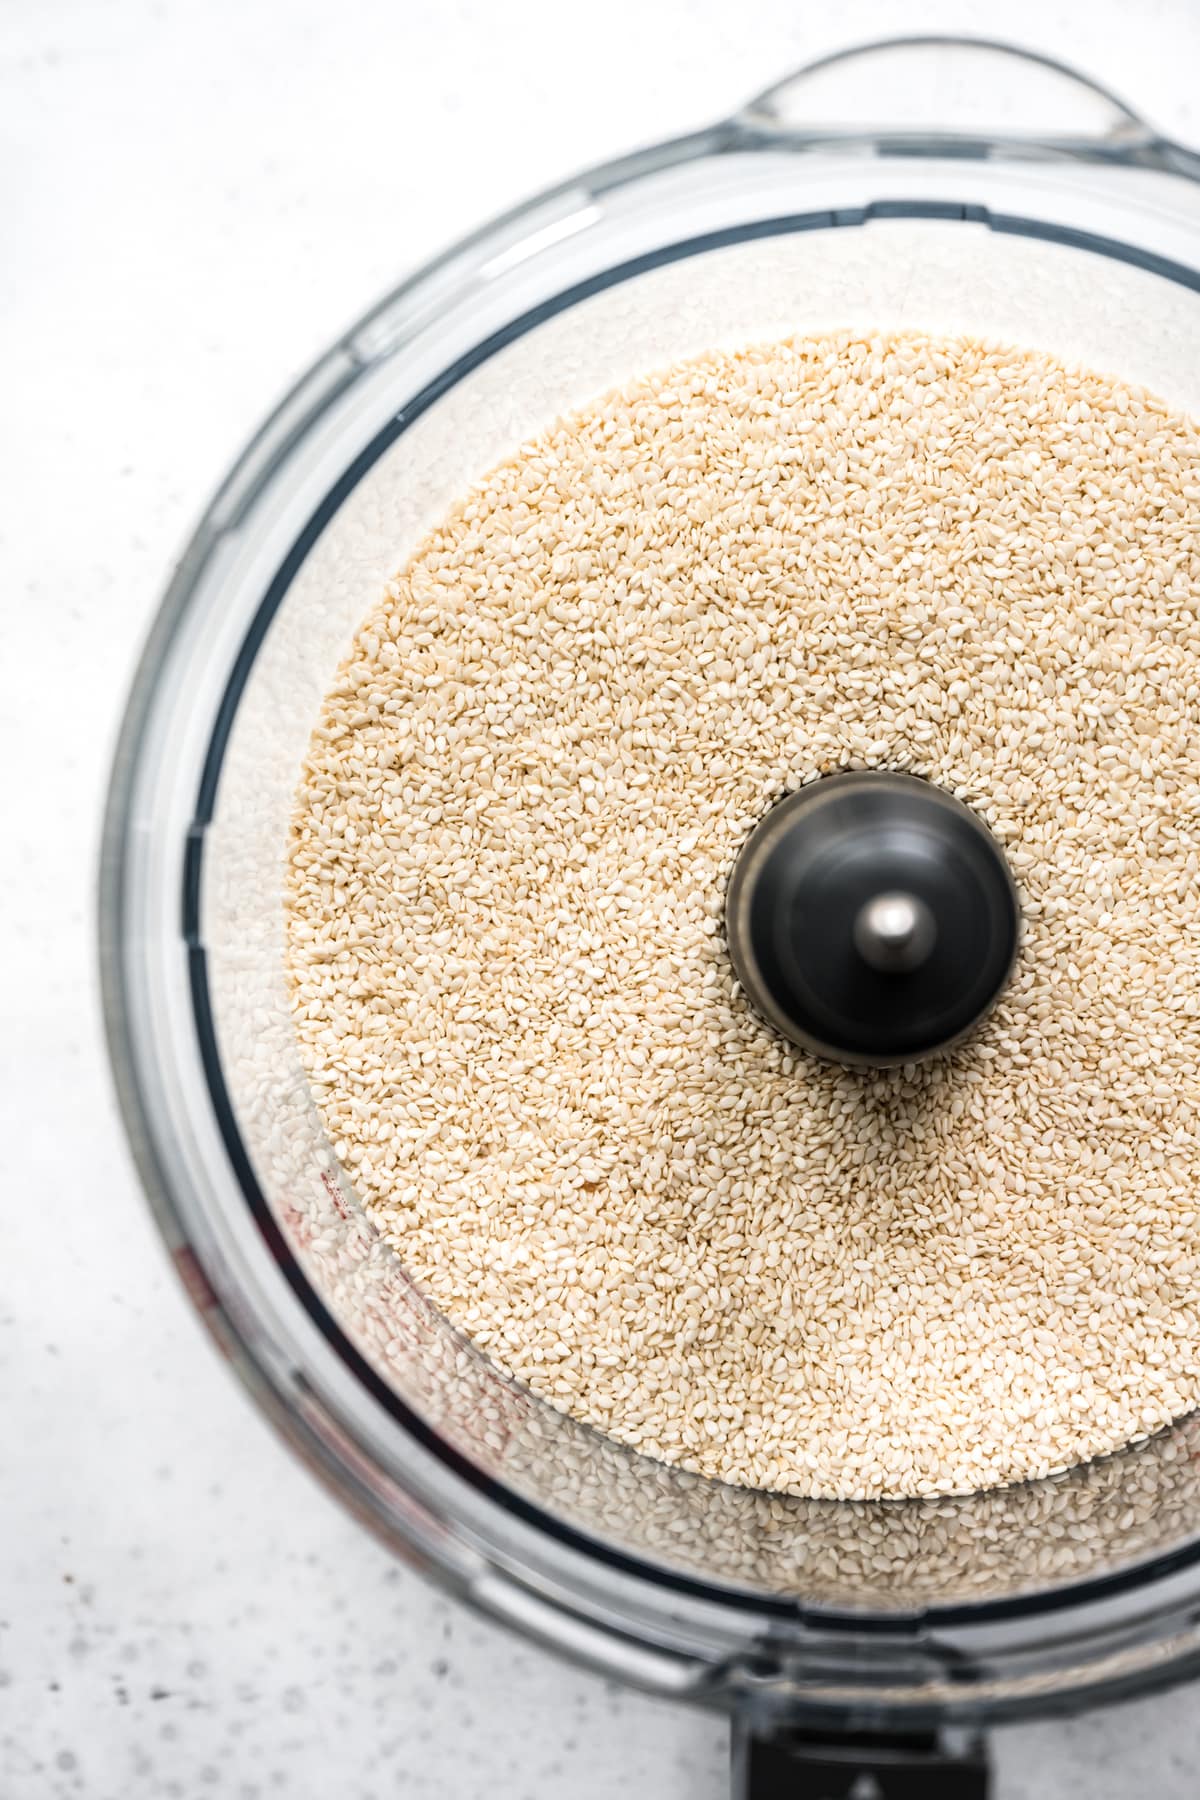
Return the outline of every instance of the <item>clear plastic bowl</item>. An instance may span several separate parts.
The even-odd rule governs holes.
[[[1179,407],[1200,414],[1200,158],[1160,138],[1109,95],[1054,65],[999,47],[921,39],[850,54],[793,77],[719,125],[578,176],[476,234],[408,281],[336,344],[269,420],[215,496],[172,580],[139,667],[115,763],[103,858],[101,943],[110,1046],[125,1119],[159,1224],[195,1302],[241,1375],[291,1443],[395,1549],[493,1616],[629,1682],[769,1717],[915,1725],[1033,1713],[1143,1688],[1200,1665],[1200,1428],[1195,1420],[1060,1478],[953,1501],[834,1504],[740,1490],[660,1465],[557,1413],[499,1372],[432,1309],[371,1225],[320,1129],[289,1021],[282,965],[281,876],[293,789],[323,693],[355,627],[425,529],[485,469],[554,416],[636,373],[717,345],[855,324],[975,333],[1032,345],[1146,383]]]

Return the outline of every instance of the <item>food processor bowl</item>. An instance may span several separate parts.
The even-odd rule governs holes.
[[[1200,416],[1200,157],[1160,137],[1109,94],[1066,69],[999,44],[922,38],[866,47],[800,72],[718,125],[577,176],[473,235],[414,276],[343,336],[268,420],[213,499],[172,580],[138,670],[116,756],[102,857],[101,948],[109,1040],[125,1122],[161,1229],[194,1301],[243,1378],[295,1448],[393,1548],[491,1616],[640,1687],[735,1709],[759,1737],[779,1726],[918,1732],[1076,1706],[1161,1684],[1200,1666],[1200,1424],[1192,1418],[1103,1460],[1050,1479],[953,1499],[834,1503],[739,1489],[653,1461],[558,1412],[505,1375],[432,1308],[364,1211],[323,1129],[298,1052],[284,975],[282,889],[293,793],[321,700],[356,628],[425,532],[482,473],[559,415],[638,374],[714,348],[842,327],[970,332],[1113,372]]]

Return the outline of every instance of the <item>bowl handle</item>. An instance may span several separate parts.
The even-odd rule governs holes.
[[[890,38],[851,47],[812,61],[759,94],[736,117],[741,129],[801,143],[878,139],[894,143],[908,138],[952,154],[955,147],[989,145],[1040,146],[1063,154],[1165,168],[1200,180],[1200,155],[1168,141],[1109,89],[1055,58],[1002,41],[955,35],[915,35]]]

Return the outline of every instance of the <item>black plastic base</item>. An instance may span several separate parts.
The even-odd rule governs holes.
[[[910,1735],[864,1735],[786,1731],[758,1736],[741,1721],[734,1721],[732,1751],[732,1800],[987,1800],[990,1787],[990,1765],[984,1740],[972,1736],[957,1742],[933,1733]]]

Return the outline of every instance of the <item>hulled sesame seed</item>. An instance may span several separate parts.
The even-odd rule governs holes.
[[[286,901],[295,1028],[329,1136],[366,1208],[435,1303],[497,1362],[554,1405],[657,1458],[735,1483],[838,1499],[961,1493],[1054,1472],[1143,1436],[1200,1402],[1200,432],[1149,394],[1037,353],[963,339],[839,334],[708,356],[635,383],[534,438],[453,509],[367,619],[325,702],[298,793]],[[853,766],[913,770],[978,808],[1004,845],[1020,889],[1025,937],[1012,983],[984,1028],[955,1053],[918,1068],[857,1074],[803,1057],[755,1017],[733,979],[722,936],[723,885],[744,838],[773,799],[825,773]]]

